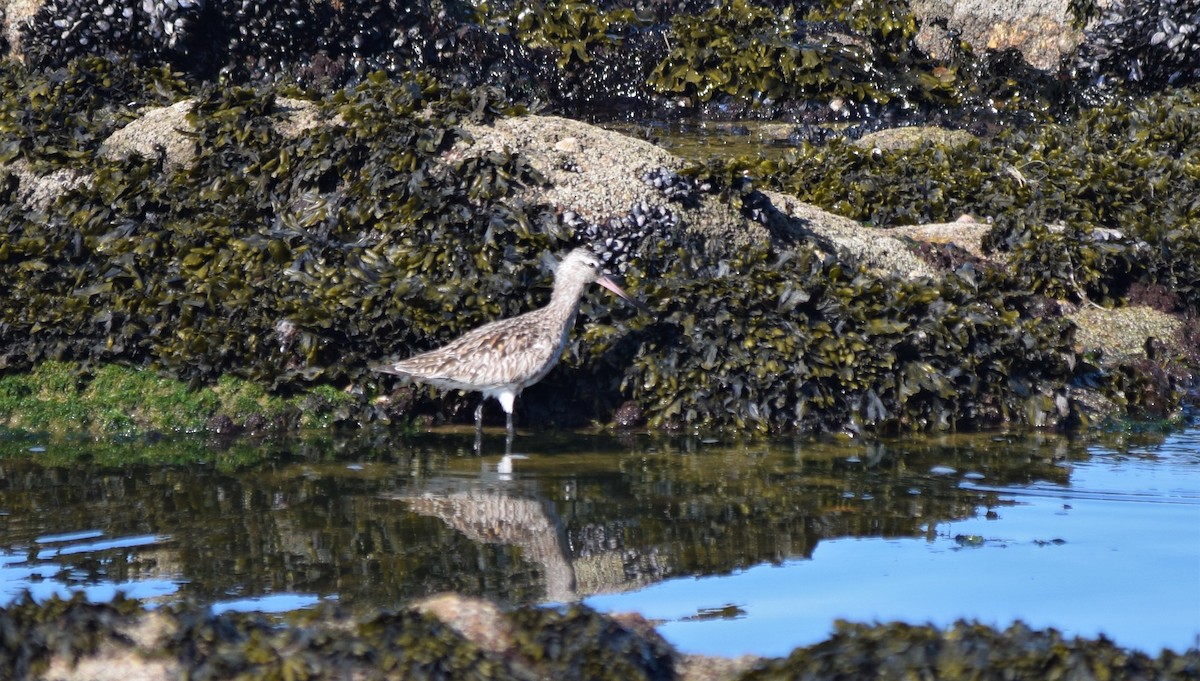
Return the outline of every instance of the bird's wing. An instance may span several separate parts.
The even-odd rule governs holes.
[[[505,385],[524,385],[541,376],[555,358],[562,331],[540,328],[535,319],[518,317],[488,324],[471,331],[442,347],[401,361],[375,368],[378,370],[445,387],[476,390]]]

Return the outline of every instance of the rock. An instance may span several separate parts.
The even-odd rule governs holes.
[[[934,268],[909,249],[906,244],[891,234],[889,230],[866,227],[855,221],[829,213],[789,196],[769,191],[764,192],[776,209],[788,219],[788,228],[792,230],[794,239],[813,239],[823,250],[835,252],[842,256],[880,270],[912,277],[935,275]]]
[[[79,169],[60,169],[44,175],[37,175],[24,160],[17,160],[8,165],[5,169],[14,174],[17,179],[16,199],[28,210],[47,211],[59,196],[76,187],[90,184],[92,180],[91,175]]]
[[[188,167],[195,156],[195,129],[187,119],[193,109],[195,100],[189,98],[168,106],[149,109],[138,119],[112,134],[100,148],[101,156],[112,159],[127,158],[134,153],[150,159],[162,154],[164,158],[164,171],[169,172]],[[295,137],[305,130],[326,124],[321,118],[316,105],[308,101],[283,97],[276,99],[276,110],[282,114],[277,130],[285,137]],[[335,116],[328,124],[341,125],[341,120]]]
[[[218,435],[230,435],[234,434],[240,430],[230,417],[224,414],[217,414],[208,419],[206,426],[206,430],[210,433]]]
[[[451,155],[480,154],[507,149],[521,154],[550,181],[549,188],[529,188],[530,199],[548,202],[590,221],[599,222],[628,212],[635,203],[662,204],[662,194],[641,178],[660,168],[680,169],[684,161],[652,143],[577,121],[549,116],[526,116],[497,120],[492,126],[464,125],[475,143],[456,146]],[[866,263],[872,267],[911,276],[928,276],[935,270],[885,231],[866,227],[781,193],[762,191],[770,205],[763,207],[761,220],[751,220],[716,195],[700,194],[694,208],[672,203],[670,208],[678,213],[681,230],[734,247],[773,240],[784,248],[799,240],[815,239],[822,248]],[[577,146],[582,152],[563,151]]]
[[[432,616],[443,622],[485,651],[501,655],[506,654],[514,648],[514,632],[512,623],[498,606],[489,601],[450,593],[430,597],[417,602],[412,606],[415,610]]]
[[[4,23],[3,28],[3,36],[9,44],[9,55],[22,62],[24,57],[21,47],[20,29],[33,18],[43,3],[42,0],[0,0],[0,8],[3,12]]]
[[[613,418],[614,423],[620,428],[631,428],[640,425],[644,420],[644,414],[641,405],[635,401],[630,400],[621,404],[615,412]]]
[[[1077,339],[1085,351],[1100,349],[1108,359],[1145,359],[1148,339],[1156,339],[1162,342],[1168,352],[1182,350],[1179,336],[1184,323],[1176,316],[1149,307],[1139,306],[1111,309],[1101,308],[1086,304],[1073,314],[1068,315],[1078,326]]]
[[[917,37],[917,46],[935,58],[948,58],[952,38],[934,24],[935,20],[946,19],[948,30],[956,32],[977,51],[1017,48],[1032,67],[1046,71],[1056,70],[1063,57],[1073,54],[1083,41],[1083,32],[1073,27],[1068,0],[1041,0],[1034,2],[975,0],[912,0],[912,11],[923,26]]]
[[[954,222],[899,226],[887,228],[890,234],[904,236],[918,241],[922,241],[938,245],[953,244],[980,258],[988,257],[983,253],[982,240],[992,225],[977,221],[967,215],[966,218]]]
[[[194,99],[186,99],[169,106],[149,109],[138,119],[113,133],[102,145],[99,151],[101,156],[110,159],[124,159],[136,154],[149,159],[163,155],[163,170],[168,172],[187,167],[195,156],[194,128],[186,119],[194,107]]]
[[[932,126],[908,126],[910,127],[890,128],[867,134],[851,143],[857,146],[868,149],[877,149],[881,151],[891,151],[915,148],[926,142],[955,147],[965,146],[976,139],[974,135],[964,130],[953,130]]]

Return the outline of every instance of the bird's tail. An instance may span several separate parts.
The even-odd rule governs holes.
[[[397,363],[386,363],[371,365],[368,368],[372,371],[394,375],[406,378],[411,378],[412,374],[410,372],[399,369]]]

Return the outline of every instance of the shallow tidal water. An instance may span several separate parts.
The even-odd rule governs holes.
[[[334,599],[352,612],[395,607],[447,590],[513,604],[583,602],[602,611],[637,611],[660,623],[660,631],[682,651],[720,655],[780,655],[828,637],[836,619],[948,624],[961,617],[1003,627],[1016,620],[1081,636],[1100,636],[1151,653],[1200,645],[1200,427],[1167,434],[1078,439],[1048,434],[992,434],[862,442],[857,440],[737,441],[694,437],[528,434],[516,439],[523,457],[502,458],[503,441],[489,434],[482,458],[470,453],[473,433],[447,432],[404,438],[373,433],[264,444],[185,438],[176,441],[108,443],[0,439],[0,607],[29,590],[38,598],[81,590],[97,601],[120,591],[156,604],[186,598],[222,609],[286,612]]]

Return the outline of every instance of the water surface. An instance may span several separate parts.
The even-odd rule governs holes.
[[[228,609],[282,612],[334,599],[353,611],[400,607],[417,598],[449,590],[514,604],[582,601],[604,611],[636,610],[660,622],[663,635],[689,653],[778,655],[827,637],[835,619],[947,624],[964,617],[1003,627],[1018,619],[1072,635],[1101,636],[1150,652],[1196,646],[1200,635],[1200,428],[1164,436],[1116,437],[1090,442],[1053,435],[978,435],[863,443],[855,440],[737,442],[695,437],[519,436],[524,458],[470,455],[471,435],[450,432],[403,439],[374,433],[267,444],[225,444],[199,439],[152,443],[68,443],[10,439],[0,444],[0,605],[28,590],[41,597],[84,589],[92,599],[109,599],[118,590],[154,603],[186,598]]]

